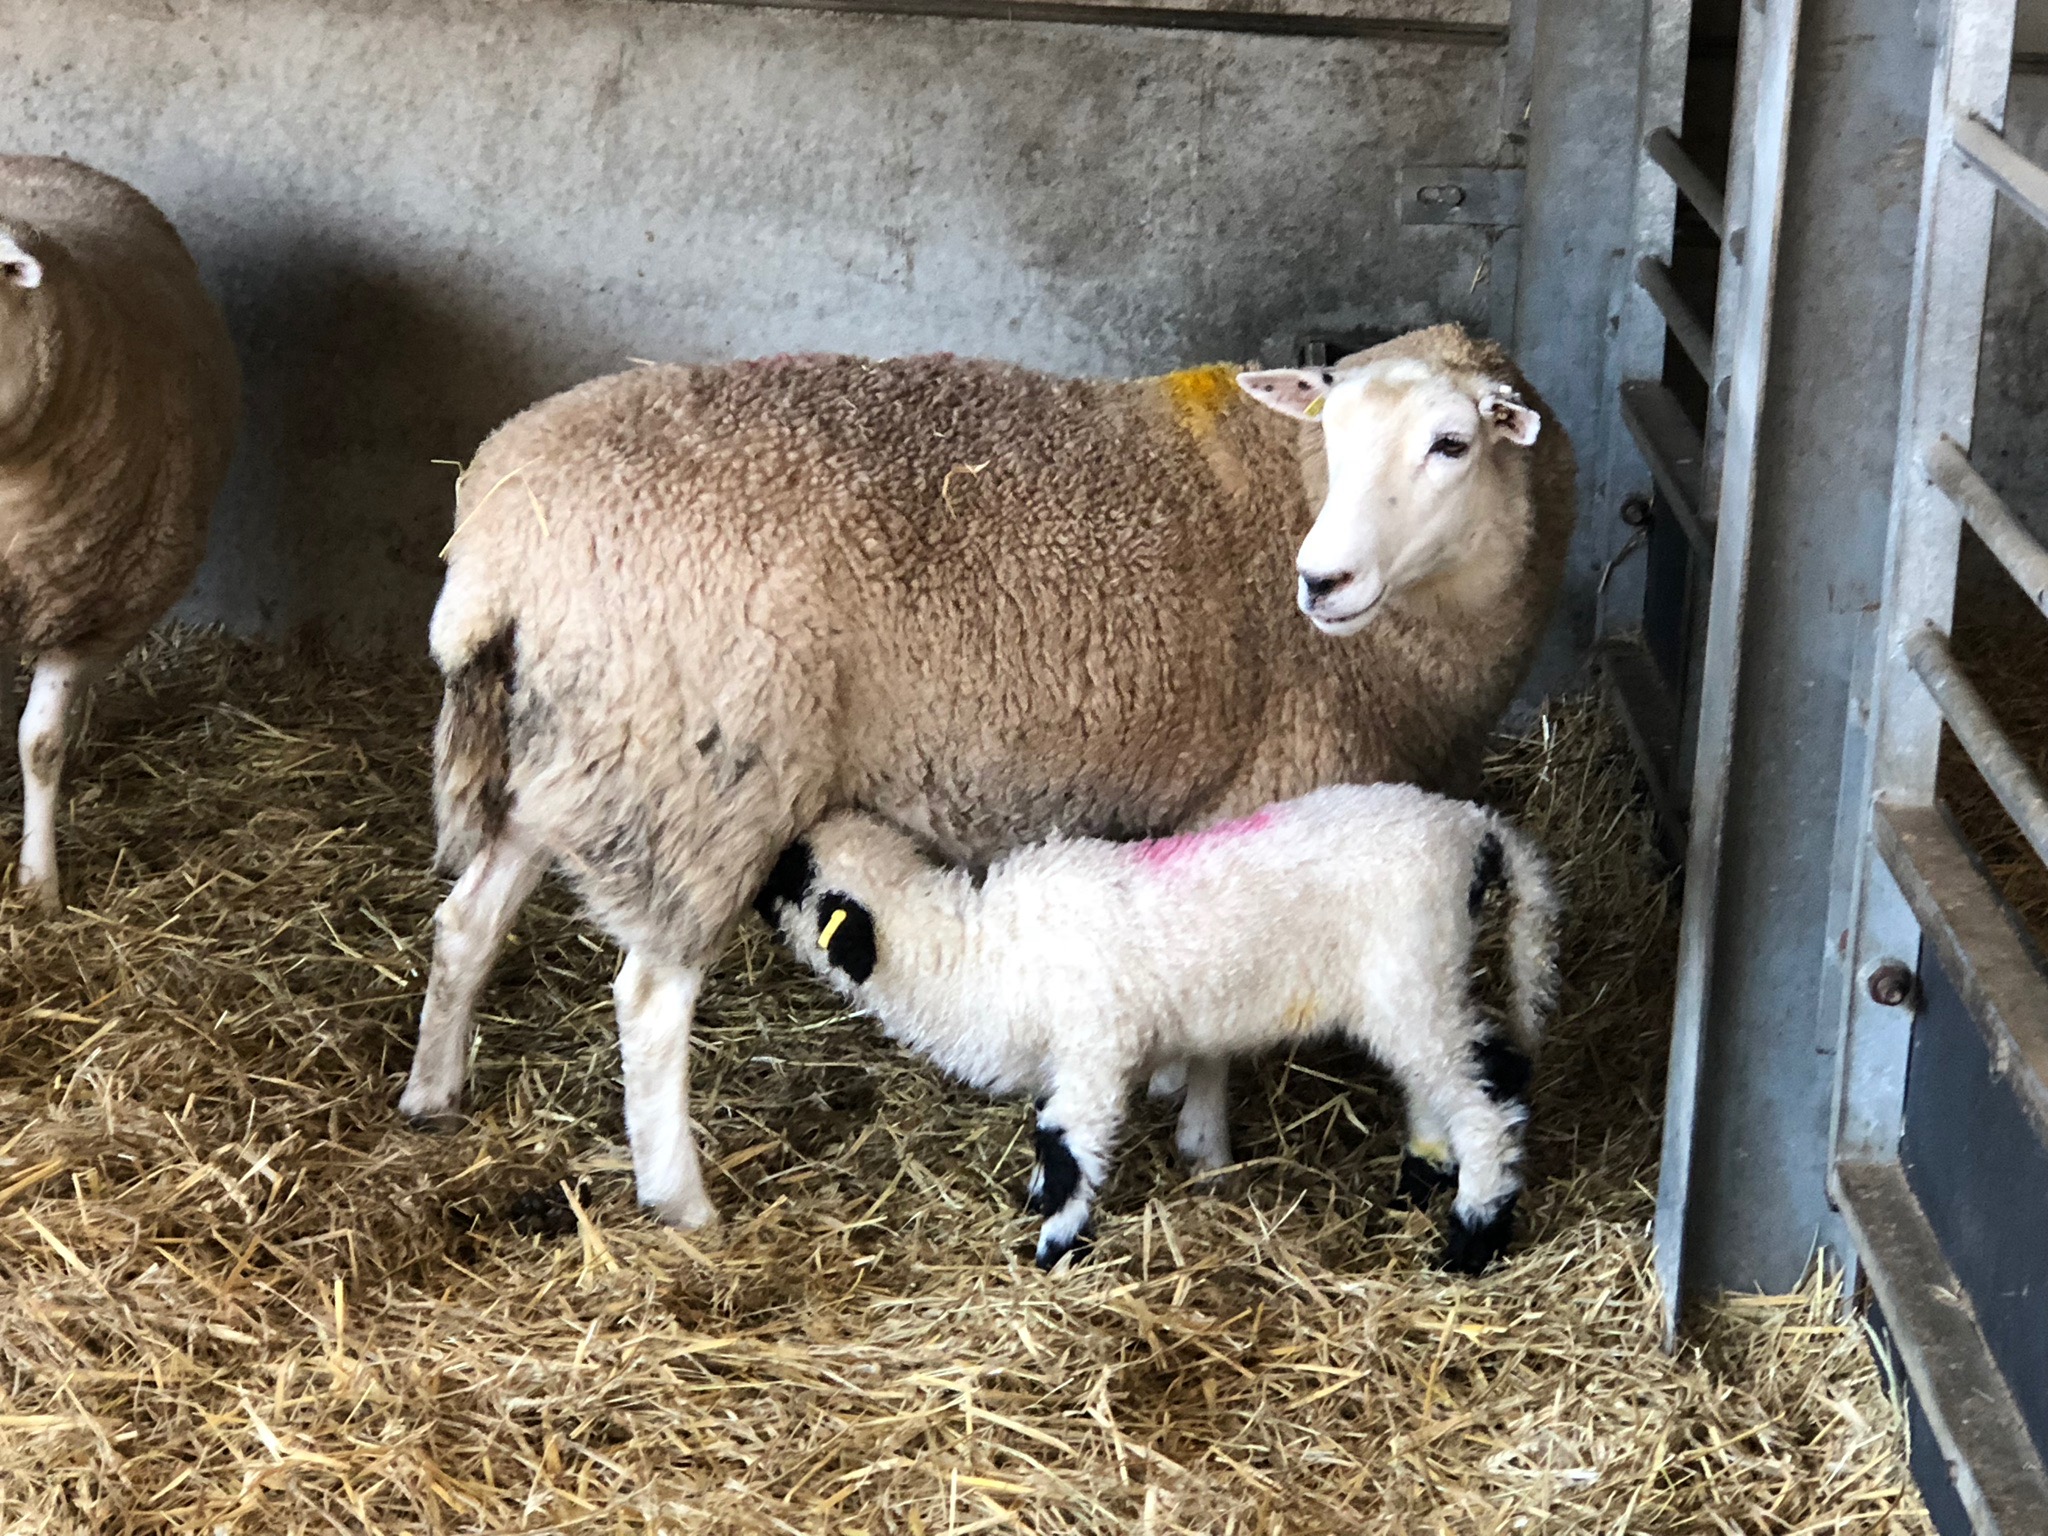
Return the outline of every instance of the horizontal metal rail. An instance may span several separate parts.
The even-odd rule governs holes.
[[[1684,149],[1678,137],[1667,127],[1657,127],[1644,138],[1644,150],[1650,160],[1666,173],[1718,238],[1726,240],[1726,209],[1722,192]]]
[[[1999,895],[1972,851],[1941,808],[1878,804],[1873,821],[1873,842],[1926,937],[1934,944],[1944,971],[1977,1024],[1996,1072],[2006,1081],[2038,1133],[2048,1141],[2048,977],[2043,976],[2039,954],[2009,906]]]
[[[1978,692],[1957,667],[1946,637],[1929,624],[1909,636],[1905,643],[1906,658],[1932,696],[1957,739],[2038,856],[2048,864],[2048,793],[2009,740]]]
[[[1591,662],[1622,722],[1648,791],[1665,853],[1675,865],[1683,859],[1686,785],[1677,773],[1681,731],[1678,706],[1646,647],[1634,637],[1609,637],[1596,642]]]
[[[1661,313],[1672,334],[1701,377],[1711,383],[1713,379],[1713,344],[1710,329],[1697,316],[1677,291],[1669,268],[1659,260],[1646,256],[1638,260],[1636,280]]]
[[[2005,1380],[1998,1371],[1970,1305],[1898,1163],[1837,1162],[1831,1181],[1896,1351],[1977,1536],[2041,1536],[2048,1504],[2048,1481]]]
[[[1922,457],[1931,482],[1955,503],[1975,531],[2037,607],[2048,614],[2048,551],[2012,513],[2002,498],[1983,480],[1955,441],[1943,435]]]
[[[1124,3],[1106,0],[654,0],[663,4],[699,4],[746,9],[780,9],[835,13],[1261,34],[1302,37],[1334,37],[1378,40],[1393,44],[1445,45],[1497,49],[1507,45],[1508,28],[1503,24],[1400,17],[1354,16],[1319,12]]]
[[[1963,161],[1985,176],[2000,191],[2040,223],[2048,226],[2048,172],[2009,145],[2000,134],[1975,117],[1959,116],[1952,125],[1954,144]]]
[[[1668,387],[1653,381],[1628,381],[1620,386],[1621,415],[1678,525],[1699,559],[1702,577],[1711,571],[1714,542],[1713,530],[1701,520],[1703,440]]]

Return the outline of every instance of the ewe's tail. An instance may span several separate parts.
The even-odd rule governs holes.
[[[457,655],[442,655],[444,697],[436,734],[434,756],[434,792],[437,833],[436,865],[447,876],[460,876],[483,846],[501,833],[510,807],[509,713],[516,681],[516,624],[509,618]]]
[[[1482,870],[1491,863],[1505,885],[1508,903],[1507,946],[1512,995],[1510,1021],[1519,1048],[1532,1058],[1537,1052],[1546,1020],[1557,999],[1559,981],[1557,964],[1560,906],[1548,858],[1531,839],[1503,819],[1492,818],[1477,860]]]

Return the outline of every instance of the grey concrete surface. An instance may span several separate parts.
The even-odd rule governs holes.
[[[1215,357],[1283,360],[1300,332],[1486,319],[1485,231],[1398,224],[1394,180],[1403,162],[1474,163],[1494,155],[1501,53],[1437,42],[1268,36],[772,11],[623,0],[9,0],[0,39],[0,145],[74,155],[134,181],[178,222],[228,311],[246,365],[248,408],[243,450],[215,521],[209,560],[181,614],[263,634],[312,628],[348,645],[418,646],[437,584],[454,470],[494,424],[534,399],[637,358],[710,359],[805,350],[978,352],[1071,372],[1142,373]]]

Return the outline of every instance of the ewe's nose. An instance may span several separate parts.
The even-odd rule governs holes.
[[[1309,602],[1317,602],[1353,581],[1353,573],[1345,571],[1324,575],[1311,575],[1302,571],[1300,578],[1304,593]]]

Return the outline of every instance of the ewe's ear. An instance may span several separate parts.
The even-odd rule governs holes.
[[[1273,410],[1297,419],[1312,419],[1321,413],[1323,401],[1335,381],[1335,373],[1326,369],[1273,369],[1242,372],[1235,377],[1237,385],[1254,399]]]
[[[33,289],[41,285],[44,270],[41,262],[27,252],[11,237],[0,235],[0,281],[24,289]]]
[[[1542,421],[1537,412],[1526,405],[1517,391],[1507,385],[1493,384],[1484,389],[1478,402],[1478,408],[1482,417],[1491,420],[1504,440],[1519,446],[1529,446],[1537,440]]]

